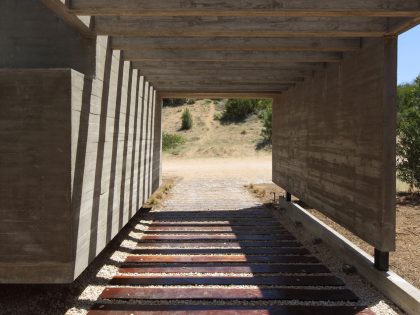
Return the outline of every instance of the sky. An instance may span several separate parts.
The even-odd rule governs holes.
[[[398,43],[398,84],[412,82],[420,73],[420,25],[416,26],[418,27],[413,28],[405,33],[399,36]]]

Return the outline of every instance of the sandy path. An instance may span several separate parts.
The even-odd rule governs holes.
[[[272,172],[271,155],[256,157],[232,158],[211,158],[189,159],[183,159],[167,157],[163,158],[163,176],[173,177],[173,176],[191,179],[196,178],[225,178],[234,179],[243,183],[264,183],[271,182]]]

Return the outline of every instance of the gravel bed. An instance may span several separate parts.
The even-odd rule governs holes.
[[[289,219],[285,214],[278,210],[273,210],[273,214],[282,225],[290,232],[311,252],[311,254],[317,258],[325,265],[337,276],[345,282],[347,287],[351,289],[361,300],[361,303],[367,305],[378,315],[401,315],[406,314],[391,301],[385,297],[372,285],[366,280],[356,273],[352,274],[347,274],[342,271],[342,268],[344,263],[337,254],[326,245],[324,243],[314,244],[314,238],[309,235],[304,229],[303,227],[297,227],[294,222]]]

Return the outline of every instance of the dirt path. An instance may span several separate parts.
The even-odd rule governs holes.
[[[272,171],[271,156],[266,155],[259,157],[227,158],[206,158],[184,159],[169,157],[165,157],[162,164],[164,176],[173,177],[182,177],[187,179],[214,178],[223,178],[244,184],[253,183],[264,183],[271,182]]]

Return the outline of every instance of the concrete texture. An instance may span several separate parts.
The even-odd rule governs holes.
[[[0,179],[1,214],[0,255],[0,282],[19,283],[68,283],[74,280],[128,222],[157,187],[152,181],[159,182],[160,154],[160,128],[155,126],[160,106],[156,106],[155,91],[140,75],[139,71],[132,68],[130,62],[122,60],[120,51],[112,51],[107,37],[97,37],[95,78],[70,69],[20,69],[0,70],[1,122],[0,137],[1,149],[0,165],[2,175]]]
[[[291,89],[276,100],[273,109],[273,181],[277,184],[342,225],[375,247],[383,251],[391,251],[395,249],[395,137],[396,105],[395,101],[396,87],[396,39],[365,39],[360,51],[346,54],[342,63],[328,65],[324,71],[319,71],[311,78]]]
[[[2,0],[0,3],[0,12],[4,12],[0,20],[0,37],[2,40],[0,46],[0,68],[71,68],[91,76],[94,72],[95,58],[95,38],[84,38],[78,31],[69,26],[63,21],[52,13],[48,8],[39,1],[25,0]]]

